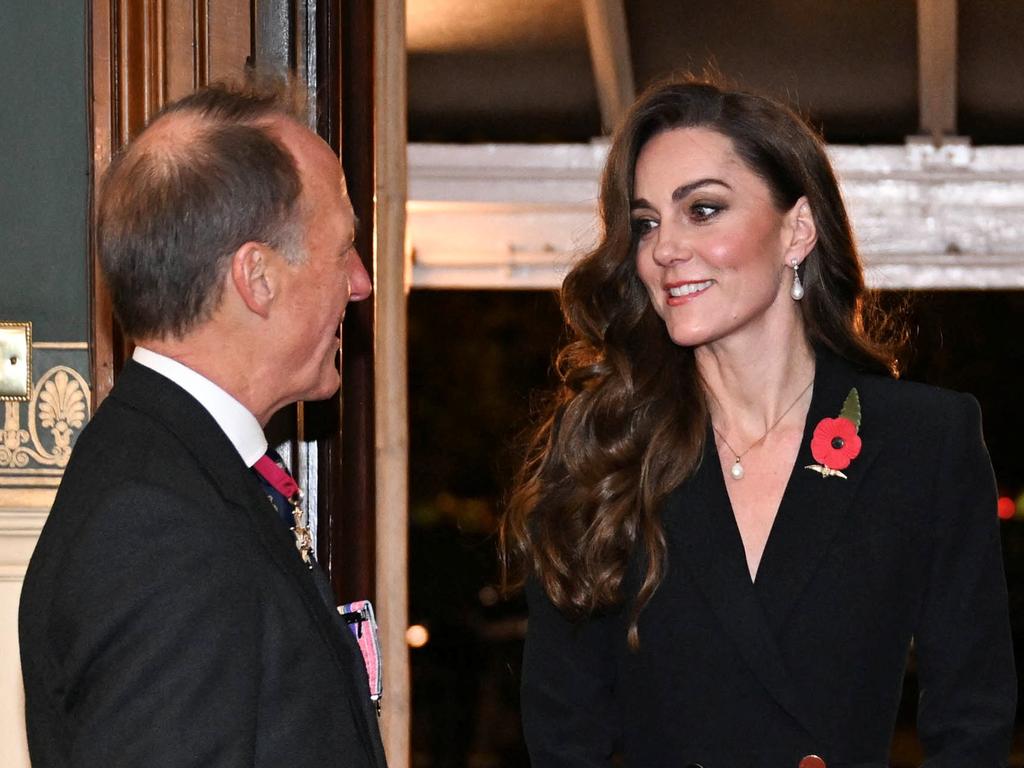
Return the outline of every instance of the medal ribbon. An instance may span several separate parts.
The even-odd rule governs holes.
[[[295,506],[303,500],[301,490],[291,475],[268,456],[264,455],[253,465],[254,469],[274,488]]]
[[[302,492],[292,476],[268,455],[264,455],[253,465],[253,469],[272,487],[292,505],[294,522],[291,530],[295,537],[295,542],[303,561],[312,569],[313,563],[313,541],[306,520],[305,512],[300,507],[302,500]]]
[[[339,606],[337,610],[347,623],[354,637],[362,655],[368,678],[370,699],[377,704],[379,714],[383,688],[381,670],[381,650],[379,642],[378,629],[372,605],[367,599]]]

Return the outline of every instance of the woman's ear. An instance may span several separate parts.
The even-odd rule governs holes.
[[[249,310],[263,318],[267,318],[277,290],[276,279],[270,257],[271,247],[264,243],[252,241],[243,244],[231,257],[230,279],[236,293]]]
[[[785,260],[786,265],[791,265],[794,259],[800,264],[814,247],[817,239],[816,226],[809,202],[806,197],[801,197],[787,213],[786,218],[788,238]]]

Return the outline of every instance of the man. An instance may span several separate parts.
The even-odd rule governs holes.
[[[286,525],[254,466],[266,468],[264,426],[274,412],[293,401],[326,398],[338,389],[339,328],[348,302],[366,299],[372,287],[354,246],[355,221],[338,158],[278,97],[211,87],[172,104],[114,161],[101,186],[98,226],[100,258],[121,326],[138,345],[109,396],[80,437],[25,578],[19,621],[30,753],[36,768],[55,766],[369,766],[383,768],[385,762],[362,658],[315,561],[302,547],[303,519]]]

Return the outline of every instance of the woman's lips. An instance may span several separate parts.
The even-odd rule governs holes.
[[[702,281],[689,281],[674,283],[666,286],[668,297],[667,301],[669,305],[676,305],[687,301],[701,294],[714,284],[715,280],[706,280]]]

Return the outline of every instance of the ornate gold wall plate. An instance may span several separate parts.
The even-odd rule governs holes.
[[[29,401],[31,387],[31,322],[18,323],[12,322],[0,322],[0,401]]]

